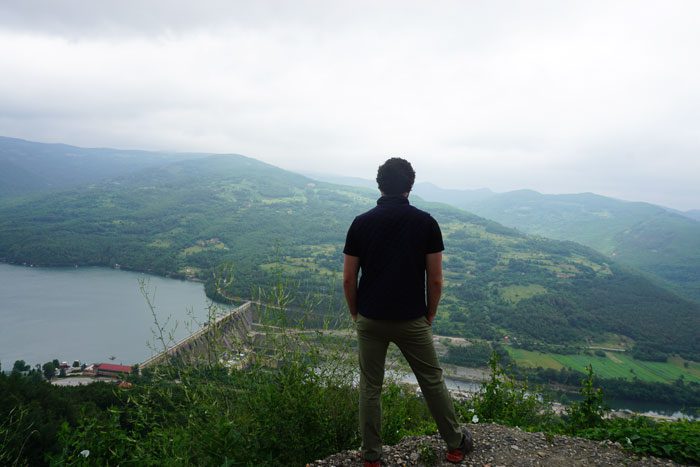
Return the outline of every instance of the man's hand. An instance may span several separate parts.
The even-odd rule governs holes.
[[[360,258],[358,257],[345,254],[344,257],[343,280],[344,295],[353,321],[356,321],[357,317],[357,281],[360,264]]]
[[[438,305],[441,297],[443,281],[442,266],[442,254],[441,252],[426,254],[426,273],[427,295],[427,306],[428,310],[427,317],[428,321],[432,324],[433,319],[437,313]]]

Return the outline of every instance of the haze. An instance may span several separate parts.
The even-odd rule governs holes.
[[[700,3],[691,1],[635,1],[331,2],[133,1],[129,2],[27,1],[0,3],[0,134],[37,141],[124,148],[241,153],[288,169],[372,178],[378,164],[389,155],[401,155],[413,161],[420,178],[448,188],[490,188],[497,191],[527,188],[549,193],[590,191],[623,199],[646,201],[680,209],[700,208],[700,88]]]

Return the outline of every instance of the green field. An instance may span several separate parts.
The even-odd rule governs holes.
[[[505,300],[511,303],[517,303],[520,301],[539,295],[545,294],[548,291],[540,285],[536,284],[531,284],[527,285],[512,285],[501,288],[500,291],[501,297]]]
[[[629,380],[636,378],[644,381],[670,383],[683,376],[686,382],[693,381],[700,383],[700,364],[693,362],[687,362],[689,367],[685,367],[685,361],[679,358],[674,358],[666,362],[650,362],[637,360],[621,352],[605,352],[605,357],[587,355],[583,354],[573,355],[564,355],[549,353],[542,353],[520,349],[508,348],[508,351],[517,364],[523,367],[537,367],[557,369],[568,367],[584,373],[586,365],[591,364],[596,375],[602,378],[621,378]]]

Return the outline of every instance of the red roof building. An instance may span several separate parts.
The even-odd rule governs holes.
[[[96,372],[97,376],[103,376],[118,377],[132,373],[132,367],[124,365],[120,365],[104,363],[102,363],[96,366]]]

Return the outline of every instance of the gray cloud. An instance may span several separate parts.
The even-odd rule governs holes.
[[[507,189],[527,187],[546,192],[590,191],[681,208],[700,208],[698,127],[700,123],[700,30],[695,23],[700,7],[697,2],[327,2],[125,1],[119,2],[27,1],[0,3],[0,134],[82,145],[243,153],[291,169],[369,177],[386,155],[402,154],[414,160],[420,176],[449,187]]]

